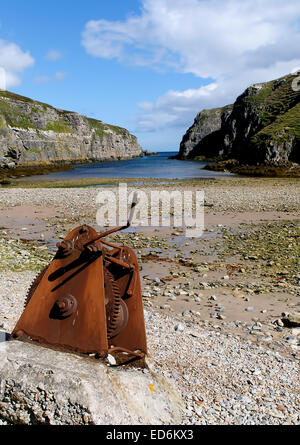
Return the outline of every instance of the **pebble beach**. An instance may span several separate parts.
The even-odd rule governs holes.
[[[300,349],[300,328],[297,324],[297,315],[300,311],[300,270],[299,266],[300,246],[300,182],[296,179],[220,178],[200,181],[192,180],[159,185],[127,186],[132,190],[136,188],[149,194],[153,190],[203,190],[205,198],[204,211],[205,226],[203,236],[198,238],[186,238],[182,227],[141,227],[129,229],[111,236],[109,240],[133,247],[139,258],[149,353],[152,370],[167,377],[183,399],[185,407],[183,424],[190,425],[249,425],[300,425],[299,353]],[[0,188],[0,330],[7,333],[11,332],[23,310],[26,292],[35,276],[52,258],[56,242],[66,236],[71,229],[83,223],[91,225],[99,232],[104,229],[96,225],[97,194],[103,187],[70,187],[56,188],[36,185],[32,187]],[[116,190],[116,186],[108,186],[105,190]]]

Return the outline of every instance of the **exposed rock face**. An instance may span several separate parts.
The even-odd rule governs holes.
[[[48,105],[5,91],[0,91],[0,166],[13,167],[17,165],[28,165],[48,163],[83,161],[96,161],[125,159],[144,155],[142,149],[137,142],[137,138],[129,133],[126,129],[110,125],[72,112],[56,109]]]
[[[183,159],[194,158],[198,156],[214,156],[218,154],[219,145],[221,141],[218,141],[222,124],[222,122],[226,119],[232,108],[231,104],[229,106],[221,108],[216,108],[209,110],[204,110],[197,114],[193,124],[188,130],[181,141],[178,158]]]
[[[300,163],[300,90],[291,88],[296,75],[288,75],[279,79],[264,83],[254,85],[246,89],[244,93],[238,97],[233,106],[201,112],[197,116],[193,125],[184,136],[180,148],[179,157],[183,159],[204,156],[208,158],[235,159],[244,164],[267,164],[271,165],[282,164],[286,162],[293,162]]]
[[[35,345],[18,341],[4,342],[0,343],[0,419],[13,424],[30,424],[73,425],[89,424],[100,425],[143,425],[180,424],[182,419],[184,406],[180,397],[169,382],[162,376],[156,374],[150,370],[117,368],[109,367],[97,360],[68,353],[61,352]]]

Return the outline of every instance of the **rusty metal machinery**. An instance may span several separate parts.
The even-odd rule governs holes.
[[[11,339],[31,340],[43,345],[84,354],[93,354],[104,359],[109,354],[126,356],[126,362],[132,359],[143,359],[147,351],[146,337],[138,262],[134,251],[126,246],[119,246],[106,241],[104,237],[119,230],[129,227],[130,221],[125,225],[99,234],[90,226],[84,225],[72,230],[64,240],[57,244],[58,249],[52,262],[43,269],[33,282],[27,294],[24,310],[11,335]]]

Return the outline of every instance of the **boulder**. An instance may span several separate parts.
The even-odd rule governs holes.
[[[103,362],[90,357],[85,357],[70,353],[61,352],[34,344],[15,340],[7,342],[4,334],[0,343],[0,420],[13,424],[21,424],[80,425],[84,424],[105,425],[145,425],[180,424],[184,406],[180,397],[174,389],[171,382],[153,372],[150,358],[148,367],[144,369],[130,367],[109,367]]]

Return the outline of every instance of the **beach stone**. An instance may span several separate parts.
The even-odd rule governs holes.
[[[255,326],[252,326],[252,330],[257,331],[261,331],[261,326],[257,325],[253,325]]]
[[[263,343],[268,343],[272,342],[273,339],[272,336],[259,336],[259,341]]]
[[[282,319],[283,324],[286,326],[296,327],[300,327],[300,312],[292,312],[294,313],[289,313],[285,316]]]
[[[298,344],[298,340],[297,337],[293,336],[290,336],[286,338],[287,342],[291,344],[297,345]]]
[[[176,299],[176,296],[172,295],[172,297],[171,295],[169,299],[168,297],[168,301],[176,301],[177,297]]]
[[[184,324],[180,323],[179,323],[175,326],[174,330],[178,332],[182,332],[184,329],[185,328]]]
[[[222,314],[218,313],[217,315],[217,319],[223,320],[226,319],[226,318],[227,317]]]
[[[108,354],[106,359],[109,364],[112,365],[116,365],[116,361],[114,357],[112,356],[114,355]]]
[[[252,335],[260,336],[264,336],[264,335],[261,331],[255,330],[251,330],[250,333]]]
[[[0,343],[3,342],[8,341],[9,337],[9,334],[4,331],[0,330]],[[1,327],[3,327],[2,325]]]
[[[171,383],[152,369],[153,365],[148,358],[148,365],[152,373],[144,373],[142,369],[135,368],[109,367],[101,361],[69,353],[64,353],[32,344],[19,341],[0,342],[0,418],[14,424],[37,424],[66,425],[93,424],[97,425],[172,424],[180,424],[184,406],[181,399]]]

